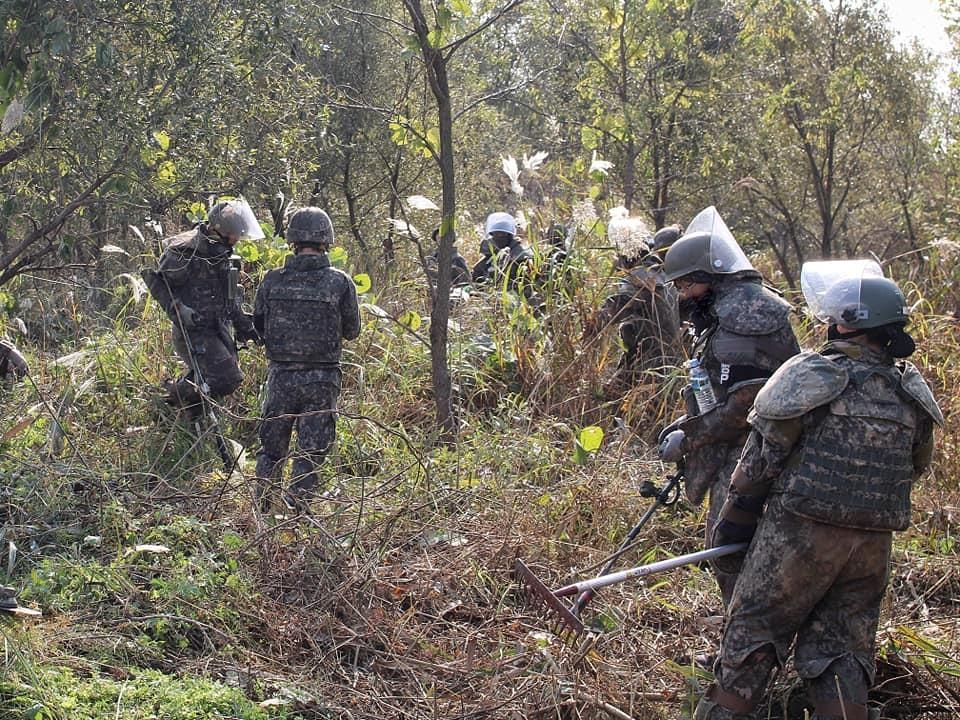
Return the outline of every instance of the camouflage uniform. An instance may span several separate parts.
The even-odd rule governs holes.
[[[467,265],[466,260],[460,253],[455,246],[452,250],[453,254],[451,262],[451,287],[453,287],[470,284],[471,279],[471,272]],[[428,276],[434,284],[436,283],[438,275],[438,260],[439,250],[438,250],[426,256],[426,268]]]
[[[677,364],[683,356],[676,290],[664,283],[659,260],[655,255],[649,255],[640,265],[630,268],[628,273],[619,281],[616,292],[607,297],[592,324],[596,327],[619,322],[619,333],[624,346],[624,351],[618,366],[618,375],[628,381],[639,371],[660,369]]]
[[[0,379],[5,379],[11,375],[16,379],[27,375],[29,371],[29,367],[25,359],[13,343],[4,339],[0,339]]]
[[[882,598],[888,581],[892,531],[909,525],[911,483],[931,463],[933,423],[943,419],[924,380],[909,362],[894,363],[889,355],[852,342],[833,342],[819,353],[806,352],[785,363],[759,394],[749,420],[753,428],[736,473],[733,493],[768,499],[730,602],[716,673],[717,683],[697,708],[697,720],[725,720],[750,716],[760,701],[773,666],[784,662],[793,640],[796,671],[806,681],[819,718],[845,717],[849,720],[865,720],[867,693],[875,675],[874,644]]]
[[[237,283],[239,257],[233,254],[231,246],[206,234],[202,224],[198,229],[184,233],[171,239],[161,256],[158,269],[144,271],[144,278],[153,296],[173,322],[173,342],[177,353],[190,369],[186,375],[169,386],[170,399],[183,405],[191,405],[201,402],[195,382],[194,361],[209,389],[209,396],[215,399],[227,396],[241,384],[243,377],[239,365],[234,333],[239,340],[259,339],[250,316],[242,311]],[[191,326],[186,327],[176,309],[184,305],[196,313],[197,321]]]
[[[789,320],[790,305],[764,286],[757,271],[746,271],[732,276],[713,276],[711,294],[695,308],[691,317],[696,331],[691,357],[697,357],[708,372],[719,406],[700,416],[690,390],[686,390],[687,417],[678,425],[684,432],[685,491],[690,502],[698,506],[709,491],[709,502],[705,534],[707,546],[711,546],[714,526],[726,496],[730,478],[748,434],[747,414],[757,393],[765,382],[784,361],[799,352],[799,346]],[[725,605],[729,601],[737,574],[737,563],[729,559],[713,566]]]
[[[280,479],[293,428],[297,428],[297,453],[293,459],[291,493],[295,498],[307,496],[317,484],[316,471],[335,440],[337,402],[341,387],[340,363],[343,339],[355,339],[361,330],[356,287],[349,275],[331,266],[326,254],[299,254],[288,257],[283,268],[270,270],[256,293],[254,323],[264,338],[266,353],[270,362],[260,435],[261,447],[257,459],[258,494],[262,502],[267,501],[266,488]]]

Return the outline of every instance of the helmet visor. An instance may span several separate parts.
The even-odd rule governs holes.
[[[710,233],[710,242],[706,260],[707,267],[697,268],[709,273],[726,275],[754,269],[751,263],[714,206],[709,206],[696,215],[685,231],[685,235],[693,235],[697,233]]]
[[[804,263],[801,272],[801,288],[811,314],[823,323],[834,324],[841,320],[841,313],[861,306],[860,297],[861,279],[868,277],[883,278],[882,270],[876,261],[867,259],[836,261],[813,261]],[[856,318],[847,318],[848,324]]]
[[[239,237],[244,240],[256,240],[263,239],[265,235],[252,209],[242,195],[232,202],[239,216],[240,225],[243,229]]]

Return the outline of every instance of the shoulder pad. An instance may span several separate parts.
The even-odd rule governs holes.
[[[789,323],[790,305],[786,301],[767,290],[758,282],[737,282],[728,284],[720,290],[714,303],[714,311],[722,328],[741,335],[766,335],[774,332]]]
[[[937,425],[944,426],[945,419],[929,387],[921,374],[913,364],[907,361],[903,361],[902,368],[901,387],[908,396],[918,403]]]
[[[780,420],[798,417],[836,398],[846,387],[849,379],[847,372],[842,366],[817,352],[805,351],[787,360],[769,379],[760,390],[754,402],[754,409],[759,416],[767,419]]]
[[[196,229],[192,229],[167,238],[163,240],[163,244],[166,248],[175,249],[189,249],[197,247],[199,237],[199,233]]]

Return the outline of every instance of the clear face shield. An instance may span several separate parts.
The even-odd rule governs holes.
[[[714,206],[709,206],[696,215],[684,232],[685,236],[693,235],[697,233],[708,233],[710,238],[707,262],[711,273],[725,275],[754,269],[751,263]]]
[[[263,239],[265,235],[252,209],[242,195],[232,202],[237,211],[243,230],[240,234],[240,240],[258,240]]]
[[[811,315],[820,321],[829,324],[854,324],[867,317],[857,317],[858,313],[865,312],[860,301],[861,281],[868,277],[883,278],[882,269],[876,261],[868,259],[863,260],[813,261],[804,263],[801,272],[801,288]]]

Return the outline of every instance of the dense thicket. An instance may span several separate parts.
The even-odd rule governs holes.
[[[678,377],[642,383],[611,401],[609,378],[620,354],[615,334],[585,339],[584,322],[604,298],[614,256],[604,232],[608,209],[624,204],[654,226],[684,222],[714,203],[759,268],[792,299],[805,259],[873,255],[901,283],[917,311],[918,363],[949,416],[933,473],[916,492],[916,523],[898,542],[894,580],[882,627],[880,696],[887,718],[949,717],[958,709],[957,533],[955,332],[960,151],[956,92],[920,46],[900,44],[875,3],[809,0],[580,0],[276,2],[205,0],[16,0],[0,2],[0,328],[21,346],[34,368],[30,378],[0,390],[3,550],[8,579],[48,615],[32,632],[9,631],[0,688],[0,712],[26,718],[355,717],[675,717],[707,679],[691,660],[716,642],[716,597],[709,575],[695,571],[609,592],[591,619],[605,632],[582,654],[543,631],[516,598],[508,567],[519,553],[557,584],[586,571],[616,545],[649,499],[639,494],[645,480],[660,485],[664,471],[648,444],[675,411]],[[268,237],[243,246],[246,292],[287,252],[281,235],[289,209],[313,202],[330,212],[338,236],[335,263],[372,281],[363,294],[364,334],[347,349],[339,452],[325,471],[332,490],[310,522],[261,523],[248,505],[249,456],[224,477],[208,439],[154,403],[152,388],[177,371],[165,320],[145,295],[137,271],[156,260],[160,239],[201,219],[211,197],[239,194],[252,202]],[[573,227],[569,276],[546,290],[539,313],[508,295],[449,293],[445,274],[430,288],[421,266],[435,226],[472,261],[478,259],[479,224],[495,209],[521,214],[533,246],[553,220]],[[681,502],[645,532],[637,562],[698,548],[702,517]],[[218,410],[226,433],[253,451],[264,358],[244,352],[245,386]],[[579,432],[595,424],[607,432],[599,449],[586,449]],[[779,677],[773,712],[790,703],[790,669]],[[796,323],[807,344],[816,341],[799,311]]]

